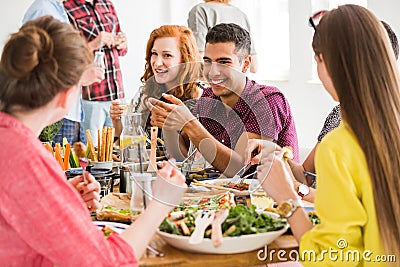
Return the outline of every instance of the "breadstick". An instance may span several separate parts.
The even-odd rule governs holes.
[[[102,131],[102,135],[101,152],[101,161],[104,162],[105,160],[106,142],[107,136],[106,138],[107,132],[107,127],[103,127]]]
[[[111,128],[107,127],[106,142],[105,159],[106,162],[108,162],[110,157],[110,146],[111,132]]]
[[[97,151],[98,155],[98,159],[100,162],[101,158],[101,131],[99,130],[97,131],[98,141],[98,147]]]
[[[91,135],[91,133],[89,129],[87,129],[86,132],[87,141],[88,141],[87,145],[88,145],[91,157],[91,159],[95,162],[99,161],[98,160],[97,155],[96,155],[94,147],[93,142]]]
[[[111,128],[111,133],[109,141],[109,148],[110,146],[108,161],[112,161],[113,159],[112,160],[113,151],[113,147],[115,132],[115,128],[111,127],[110,130]]]

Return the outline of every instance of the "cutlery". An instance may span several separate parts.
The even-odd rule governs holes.
[[[316,174],[310,172],[304,171],[303,170],[303,174],[310,177],[314,179],[317,177]]]
[[[88,165],[88,160],[86,157],[86,146],[81,142],[75,142],[73,146],[76,156],[78,157],[79,163],[82,169],[82,174],[85,186],[87,183],[87,181],[85,173],[86,168]]]
[[[181,163],[183,167],[183,164],[194,155],[197,150],[197,148],[195,148]],[[176,164],[175,162],[168,160],[175,168],[179,169]],[[182,167],[181,170],[182,172]]]
[[[86,168],[88,165],[88,160],[85,156],[84,158],[79,158],[79,163],[82,169],[82,174],[85,186],[87,183],[87,179],[85,174],[86,170]]]
[[[148,244],[147,249],[157,256],[158,257],[164,257],[165,255],[164,253],[159,251],[153,247],[149,245]]]
[[[212,184],[202,183],[194,179],[193,180],[191,184],[193,185],[200,186],[211,188],[223,190],[235,193],[242,193],[242,191],[235,189],[227,187],[215,185]]]
[[[189,239],[189,243],[192,244],[197,244],[201,243],[204,237],[204,233],[206,229],[212,222],[214,218],[215,212],[215,210],[200,210],[202,211],[198,211],[195,221],[195,229]]]
[[[247,178],[257,173],[257,171],[255,171],[242,177],[240,179],[238,183],[239,184],[243,183],[245,180]]]
[[[233,184],[238,184],[241,179],[241,177],[245,171],[247,171],[249,167],[250,169],[251,163],[250,161],[249,163],[248,163],[241,168],[233,177],[229,182],[228,185]]]
[[[219,247],[222,243],[223,239],[222,230],[221,226],[227,217],[229,213],[229,210],[227,209],[222,209],[216,212],[214,220],[212,222],[212,226],[211,239],[213,242],[214,247]]]

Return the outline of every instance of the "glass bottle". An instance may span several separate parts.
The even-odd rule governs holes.
[[[120,141],[121,161],[123,165],[126,163],[142,163],[148,160],[148,156],[146,150],[146,136],[144,131],[141,125],[141,113],[126,112],[123,117],[124,119],[124,127],[122,132],[120,136]],[[143,167],[138,169],[141,173],[145,171]]]
[[[97,51],[95,52],[94,61],[94,65],[97,67],[103,68],[104,69],[105,68],[105,64],[104,61],[105,55],[103,51]]]

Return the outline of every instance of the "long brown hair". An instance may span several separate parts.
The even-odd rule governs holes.
[[[365,155],[368,167],[373,190],[376,214],[383,245],[387,252],[396,253],[399,257],[400,247],[400,123],[400,97],[399,76],[394,54],[386,32],[380,21],[369,11],[362,7],[354,5],[344,5],[325,14],[317,28],[313,41],[313,47],[316,54],[322,54],[324,60],[340,102],[342,116],[354,133]]]
[[[92,56],[87,47],[87,43],[82,38],[79,33],[68,24],[59,21],[50,16],[46,16],[38,19],[27,22],[20,28],[18,32],[13,34],[5,45],[3,51],[1,58],[0,97],[0,110],[4,112],[11,113],[17,108],[24,110],[31,110],[44,106],[54,98],[58,93],[78,84],[83,72],[87,68],[91,61]]]
[[[168,93],[173,95],[183,101],[185,101],[193,98],[193,95],[196,91],[197,83],[202,77],[202,70],[199,53],[197,49],[196,42],[193,33],[187,27],[175,25],[164,25],[152,31],[148,40],[146,50],[146,58],[145,72],[141,78],[141,82],[144,84],[143,93],[148,97],[161,97],[161,94],[168,90]],[[163,37],[176,37],[178,40],[178,48],[181,54],[181,61],[182,67],[176,87],[166,89],[164,86],[157,83],[154,78],[154,74],[152,70],[150,61],[152,48],[156,39]],[[183,64],[185,63],[192,63],[190,64]]]

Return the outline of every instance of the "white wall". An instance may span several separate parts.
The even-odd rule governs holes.
[[[307,18],[312,14],[310,0],[289,0],[290,26],[290,45],[291,67],[288,81],[261,81],[277,86],[285,93],[289,100],[295,117],[300,146],[313,146],[326,116],[335,104],[324,90],[320,84],[311,82],[312,57],[311,42],[312,31],[307,25]],[[115,5],[119,16],[122,29],[127,33],[128,37],[129,50],[127,55],[121,59],[125,88],[131,97],[140,84],[139,79],[143,72],[144,64],[144,54],[146,42],[151,31],[163,24],[181,24],[186,25],[186,13],[194,3],[201,2],[201,0],[151,0],[146,1],[114,0]],[[17,30],[24,13],[33,0],[19,0],[17,1],[10,1],[0,9],[0,47],[2,47],[9,34]],[[368,7],[376,13],[379,18],[386,21],[392,26],[400,39],[400,17],[398,13],[400,9],[400,2],[396,0],[368,0]],[[167,5],[169,1],[173,1],[182,6],[182,11],[172,10]],[[246,0],[235,0],[237,2]]]

